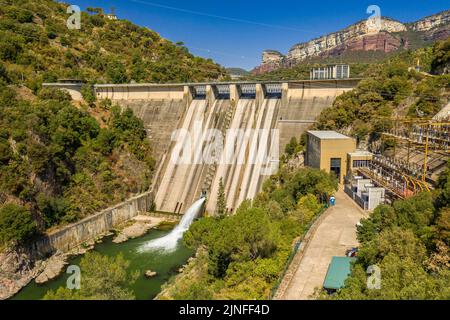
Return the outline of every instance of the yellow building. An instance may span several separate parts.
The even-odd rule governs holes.
[[[356,151],[356,140],[352,138],[334,131],[307,131],[307,148],[305,160],[306,165],[314,168],[318,168],[327,172],[334,172],[339,179],[339,183],[343,183],[343,179],[347,172],[353,165],[353,160],[351,154]]]
[[[353,152],[348,153],[347,157],[347,161],[348,165],[347,166],[350,173],[359,168],[368,167],[369,167],[371,162],[373,158],[373,154],[371,152],[358,150]]]

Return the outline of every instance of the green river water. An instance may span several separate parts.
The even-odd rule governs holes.
[[[133,291],[138,300],[149,300],[154,298],[161,290],[161,286],[172,276],[176,274],[178,269],[193,255],[193,252],[184,246],[180,241],[175,251],[168,253],[161,251],[153,251],[141,253],[137,253],[137,248],[150,240],[162,237],[168,234],[171,230],[162,230],[154,229],[145,235],[145,236],[119,244],[112,243],[112,237],[103,238],[103,242],[96,245],[94,251],[109,256],[115,256],[121,252],[126,260],[130,261],[129,271],[139,270],[141,274],[136,282],[129,286]],[[42,299],[47,291],[51,289],[54,290],[65,285],[69,274],[63,273],[57,278],[43,285],[37,285],[33,280],[16,295],[11,300],[35,300]],[[145,271],[149,269],[158,273],[156,277],[148,279],[144,276]],[[78,256],[69,260],[69,265],[78,265],[82,257]]]

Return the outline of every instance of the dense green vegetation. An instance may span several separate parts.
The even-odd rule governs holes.
[[[44,298],[46,300],[131,300],[135,299],[134,295],[131,290],[126,288],[129,284],[134,282],[137,278],[139,274],[128,270],[130,263],[120,255],[116,257],[109,257],[101,255],[97,253],[88,253],[81,259],[80,266],[81,273],[80,290],[72,290],[62,287],[56,291],[49,291]]]
[[[298,141],[296,137],[292,137],[290,141],[285,147],[285,158],[287,158],[291,157],[296,154],[302,151],[303,147],[301,142]]]
[[[73,222],[113,203],[121,201],[129,195],[147,190],[150,184],[152,170],[154,165],[150,147],[142,121],[136,118],[130,110],[121,111],[106,101],[90,107],[83,105],[77,107],[73,105],[68,94],[62,91],[45,89],[32,101],[22,99],[13,89],[0,82],[0,246],[28,239],[33,231],[43,231],[58,224]],[[102,113],[101,119],[97,120],[90,113]]]
[[[81,30],[68,30],[66,22],[70,15],[66,13],[68,5],[49,0],[0,0],[0,77],[7,77],[11,83],[25,85],[36,92],[42,82],[54,82],[59,78],[77,78],[96,83],[108,82],[119,83],[134,81],[139,82],[176,82],[199,81],[211,79],[217,80],[225,76],[226,71],[209,59],[205,59],[193,56],[182,43],[175,44],[162,38],[155,32],[125,20],[109,20],[100,9],[91,8],[88,12],[81,12]]]
[[[431,68],[434,73],[440,74],[445,73],[449,73],[450,71],[450,38],[445,41],[440,42],[435,45],[434,50],[434,57],[432,62],[431,63]]]
[[[443,106],[447,102],[450,83],[450,75],[429,76],[409,69],[416,64],[417,59],[421,60],[422,70],[431,71],[431,65],[435,66],[442,55],[441,51],[442,43],[437,43],[435,46],[414,51],[409,51],[390,59],[383,64],[376,64],[371,66],[366,73],[366,79],[362,80],[356,88],[337,97],[332,107],[323,111],[314,128],[322,130],[338,130],[343,131],[361,140],[367,139],[375,141],[383,130],[388,129],[392,123],[386,119],[393,116],[423,117],[427,118],[435,115]]]
[[[20,243],[29,239],[37,232],[37,225],[32,216],[31,212],[25,208],[25,207],[13,204],[7,204],[7,205],[0,207],[0,248],[5,244],[13,242]]]
[[[81,14],[81,30],[69,30],[67,5],[49,0],[0,0],[0,246],[19,244],[52,227],[76,221],[105,207],[123,200],[131,195],[148,189],[154,164],[143,124],[128,110],[122,111],[107,101],[97,102],[91,85],[82,86],[83,104],[74,104],[66,92],[41,88],[43,82],[55,82],[60,78],[78,78],[90,83],[113,82],[173,82],[215,80],[225,77],[225,70],[210,60],[194,57],[181,43],[173,44],[149,29],[137,26],[126,20],[109,20],[100,8],[91,8]]]
[[[270,296],[271,290],[280,276],[291,252],[294,240],[304,233],[313,219],[320,213],[323,207],[323,201],[337,189],[337,181],[330,174],[314,169],[302,169],[292,172],[282,169],[264,184],[263,190],[252,203],[244,202],[233,216],[203,218],[194,223],[184,237],[184,241],[188,246],[197,250],[197,258],[181,276],[167,286],[161,298],[186,299],[266,299]]]
[[[358,239],[361,244],[357,260],[353,267],[352,275],[346,282],[346,286],[331,298],[338,299],[450,299],[450,194],[450,161],[447,170],[440,176],[438,187],[433,195],[429,193],[423,193],[407,200],[396,201],[393,205],[380,205],[369,218],[362,221],[362,225],[358,229]],[[377,265],[381,270],[381,289],[369,289],[366,284],[368,275],[365,270],[372,265]]]

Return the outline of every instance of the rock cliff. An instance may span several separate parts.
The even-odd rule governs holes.
[[[363,20],[344,29],[315,39],[308,42],[296,44],[289,51],[286,56],[277,51],[273,50],[267,50],[263,52],[261,65],[253,70],[255,74],[268,72],[283,67],[290,67],[310,58],[321,57],[333,57],[342,55],[343,53],[355,51],[377,51],[387,53],[403,48],[416,47],[424,43],[447,38],[450,34],[450,10],[448,10],[422,19],[413,23],[406,24],[387,18],[382,18],[378,26],[373,20]]]

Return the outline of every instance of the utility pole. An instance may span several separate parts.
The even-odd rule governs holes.
[[[422,180],[424,183],[426,182],[427,166],[428,148],[429,140],[429,132],[428,128],[431,128],[431,126],[426,126],[426,136],[425,151],[424,162],[423,175]]]

